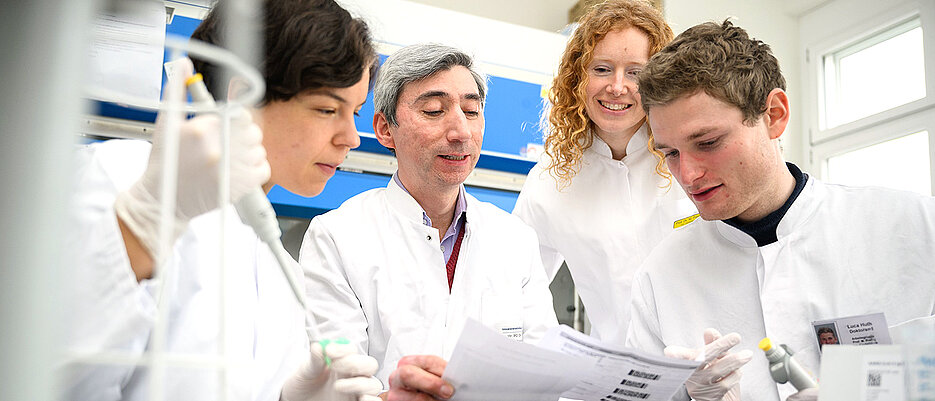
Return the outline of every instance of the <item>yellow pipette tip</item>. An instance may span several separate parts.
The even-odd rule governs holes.
[[[203,81],[203,77],[201,73],[195,73],[195,74],[188,78],[185,82],[186,87],[200,81]]]
[[[758,348],[764,351],[769,351],[773,346],[770,339],[768,337],[763,339],[759,342]]]

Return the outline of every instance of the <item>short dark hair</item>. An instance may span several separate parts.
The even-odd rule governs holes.
[[[691,27],[679,35],[669,44],[653,56],[639,75],[639,89],[643,106],[647,113],[654,106],[667,104],[684,96],[702,92],[742,110],[745,123],[752,124],[766,111],[766,101],[770,92],[777,88],[785,90],[786,84],[778,62],[768,45],[761,41],[751,38],[744,29],[736,26],[728,19],[722,23],[708,22]]]
[[[361,19],[352,17],[349,12],[332,0],[263,0],[263,21],[259,28],[262,33],[264,49],[260,57],[260,69],[266,84],[266,90],[261,104],[267,104],[272,101],[286,101],[303,92],[324,87],[341,88],[349,87],[359,82],[365,69],[369,69],[371,88],[378,64],[368,25]],[[192,38],[223,47],[225,25],[223,20],[227,1],[219,0],[193,34]],[[228,84],[222,80],[219,68],[204,61],[192,58],[196,71],[202,73],[207,86],[219,98],[226,97]]]

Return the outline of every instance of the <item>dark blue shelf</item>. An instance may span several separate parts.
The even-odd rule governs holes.
[[[338,171],[335,176],[330,180],[321,194],[312,198],[303,197],[292,193],[278,186],[274,187],[268,195],[277,215],[286,217],[305,218],[311,218],[340,206],[345,200],[368,190],[386,187],[391,177],[386,175]],[[481,201],[489,202],[510,213],[515,206],[517,194],[516,192],[477,187],[466,186],[466,191]]]

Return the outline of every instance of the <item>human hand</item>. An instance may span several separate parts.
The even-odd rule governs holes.
[[[796,393],[789,396],[785,401],[817,401],[819,393],[819,388],[807,388],[809,389],[802,390]]]
[[[221,148],[221,135],[222,119],[216,115],[203,115],[181,123],[179,130],[178,176],[175,218],[173,224],[173,239],[178,237],[184,230],[191,218],[219,207],[218,176]],[[159,240],[159,227],[162,192],[163,156],[166,151],[165,134],[166,125],[170,113],[182,114],[182,111],[163,111],[157,116],[156,129],[152,139],[153,144],[147,167],[141,178],[127,190],[118,194],[115,204],[116,213],[123,223],[127,225],[152,256]],[[270,179],[270,168],[262,142],[262,133],[246,109],[232,111],[230,122],[230,193],[232,201],[236,201],[246,193],[259,187]],[[184,78],[192,74],[191,62],[187,61],[187,66],[178,67]],[[166,97],[184,95],[167,88]]]
[[[665,347],[664,355],[675,358],[693,360],[703,355],[704,361],[689,378],[685,385],[688,393],[695,401],[740,401],[740,381],[741,375],[740,368],[752,359],[753,353],[749,349],[734,353],[727,353],[731,348],[740,343],[741,339],[739,334],[733,332],[723,337],[716,329],[710,328],[705,330],[704,335],[705,347],[697,349],[675,346]]]
[[[390,390],[385,396],[387,401],[433,401],[437,398],[444,399],[449,399],[454,392],[454,388],[448,383],[441,379],[443,373],[447,363],[444,359],[433,355],[413,355],[404,357],[397,363],[397,368],[389,377]]]
[[[378,362],[370,356],[358,354],[354,345],[330,342],[323,348],[318,341],[311,345],[310,358],[284,384],[281,395],[281,401],[377,401],[381,399],[377,396],[383,389],[382,383],[372,376],[378,368]],[[330,368],[324,359],[326,354],[331,362]]]

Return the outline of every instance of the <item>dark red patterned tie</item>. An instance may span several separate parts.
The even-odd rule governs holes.
[[[466,222],[462,221],[455,244],[453,246],[451,254],[448,260],[446,265],[448,282],[449,286],[449,293],[451,290],[455,269],[457,264],[459,252],[462,241],[464,234],[464,227],[466,224]]]

